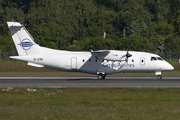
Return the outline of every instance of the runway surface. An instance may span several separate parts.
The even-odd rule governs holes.
[[[163,77],[163,79],[162,80],[158,80],[155,75],[154,77],[106,77],[106,79],[102,80],[98,80],[97,77],[0,77],[0,88],[14,87],[29,88],[69,88],[73,87],[74,88],[78,87],[91,88],[100,88],[98,87],[105,88],[117,87],[120,88],[166,88],[172,88],[170,87],[180,88],[180,77]]]

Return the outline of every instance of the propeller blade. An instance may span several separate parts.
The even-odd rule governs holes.
[[[132,56],[133,55],[129,54],[128,50],[126,56],[126,61],[128,64],[128,58]]]

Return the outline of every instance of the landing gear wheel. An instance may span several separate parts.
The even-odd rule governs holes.
[[[103,76],[103,79],[105,79],[106,75],[105,73]]]
[[[99,79],[105,79],[106,75],[102,74],[100,75],[99,73],[98,78]]]
[[[163,78],[161,77],[163,76],[159,75],[158,74],[157,79],[161,80]]]
[[[100,75],[98,75],[98,79],[102,79],[102,76]]]

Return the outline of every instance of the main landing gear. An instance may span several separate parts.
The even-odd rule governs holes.
[[[106,74],[105,76],[105,74],[101,74],[101,76],[99,73],[98,78],[99,79],[105,79]]]
[[[106,75],[107,74],[99,73],[97,77],[99,78],[97,79],[105,79]]]

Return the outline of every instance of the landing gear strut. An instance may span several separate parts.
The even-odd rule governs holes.
[[[161,80],[163,78],[161,77],[163,76],[159,75],[158,74],[157,79]]]
[[[157,79],[160,80],[162,79],[161,72],[162,71],[157,71],[156,70],[155,75],[157,75]]]
[[[100,74],[102,73],[98,74],[98,79],[105,79],[106,75],[107,74]]]

